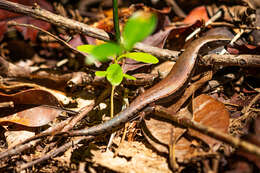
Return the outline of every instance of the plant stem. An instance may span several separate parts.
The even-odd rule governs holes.
[[[117,43],[120,43],[120,34],[119,23],[118,8],[118,0],[113,0],[113,19],[114,27],[116,38]]]
[[[111,98],[110,102],[111,100],[111,107],[110,112],[111,118],[113,118],[114,112],[114,101],[113,103],[114,97],[114,93],[116,86],[114,85],[112,85],[111,96],[110,100]]]
[[[114,85],[112,85],[111,93],[110,102],[110,108],[111,106],[110,110],[111,120],[113,118],[114,112],[114,101],[113,103],[114,97],[114,93],[116,86]],[[111,135],[107,146],[106,151],[108,151],[111,146],[113,142],[113,139],[116,133],[116,132],[112,133]]]

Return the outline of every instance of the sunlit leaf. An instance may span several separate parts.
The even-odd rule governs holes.
[[[130,50],[133,48],[134,44],[141,41],[151,34],[154,30],[157,22],[157,20],[156,16],[151,13],[143,12],[144,11],[139,11],[135,13],[134,13],[130,19],[127,22],[124,28],[122,36],[123,38],[123,44],[126,50]]]
[[[101,77],[105,77],[107,75],[107,71],[97,71],[96,70],[95,75]]]
[[[129,58],[134,60],[137,61],[146,63],[150,63],[155,64],[159,62],[159,60],[157,58],[150,54],[141,52],[133,52],[131,53],[127,53],[122,55],[117,59],[121,59],[123,57]]]
[[[224,133],[228,133],[228,130],[230,118],[229,112],[226,109],[224,104],[217,100],[207,95],[203,94],[194,99],[193,102],[194,112],[193,119],[194,121],[199,123],[208,127],[211,127],[216,129],[220,132]],[[222,142],[208,136],[200,133],[194,130],[190,129],[189,133],[193,136],[195,136],[200,139],[207,143],[210,147],[215,149],[220,146]]]
[[[59,100],[51,93],[48,91],[47,91],[40,89],[29,89],[27,90],[12,94],[8,94],[0,93],[0,102],[7,102],[11,101],[13,102],[15,106],[20,105],[47,105],[56,106],[60,106]]]
[[[54,120],[55,118],[59,116],[62,111],[62,110],[49,107],[45,106],[36,106],[38,107],[34,107],[27,109],[23,110],[5,117],[0,117],[0,124],[8,123],[12,123],[19,124],[24,126],[33,127],[38,127],[43,126]]]
[[[122,82],[123,78],[123,72],[121,67],[119,67],[121,66],[117,64],[114,64],[110,65],[107,69],[107,76],[106,76],[108,81],[113,85],[116,86],[120,84]]]
[[[124,77],[131,80],[135,80],[137,79],[133,76],[127,74],[123,74]]]
[[[122,49],[120,45],[113,43],[104,43],[106,44],[102,44],[97,46],[91,51],[91,55],[95,58],[98,59],[98,60],[103,62],[108,60],[108,57],[120,54],[122,51]]]
[[[80,51],[90,54],[95,47],[98,47],[95,45],[79,45],[81,46],[77,46],[77,49]]]

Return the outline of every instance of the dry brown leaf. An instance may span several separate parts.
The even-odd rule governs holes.
[[[59,101],[50,93],[46,91],[38,89],[28,89],[30,90],[23,91],[13,94],[6,94],[0,93],[0,102],[13,102],[14,106],[14,109],[6,108],[1,108],[2,113],[2,117],[0,117],[0,124],[6,124],[13,123],[25,126],[32,127],[38,127],[43,126],[54,120],[63,110],[54,107],[61,107],[60,106]],[[53,107],[49,106],[55,106]]]
[[[93,156],[91,160],[92,161],[97,164],[108,168],[114,171],[119,172],[156,172],[169,173],[171,172],[168,166],[167,160],[163,157],[154,152],[143,144],[139,142],[131,142],[127,141],[129,142],[123,142],[118,149],[118,156],[114,158],[114,153],[110,151],[104,152],[100,150],[90,150],[93,155]]]
[[[33,132],[25,130],[18,130],[16,131],[6,131],[4,134],[6,138],[6,141],[8,145],[8,148],[10,148],[16,145],[29,138],[34,136],[35,134],[35,132]],[[32,142],[36,143],[33,141],[32,141]]]
[[[228,132],[229,123],[230,115],[229,117],[229,112],[225,109],[225,105],[209,96],[204,94],[202,94],[194,99],[193,101],[193,105],[194,111],[193,120],[208,127],[212,127],[221,132],[226,133]],[[205,142],[212,148],[216,145],[215,151],[221,143],[221,142],[210,137],[202,134],[194,130],[190,130],[189,133],[193,136],[195,136],[199,138]]]
[[[23,104],[23,105],[27,104],[32,105],[44,105],[59,106],[59,101],[50,93],[46,91],[38,89],[28,89],[30,90],[23,91],[13,94],[9,94],[9,95],[1,93],[0,94],[0,102],[5,102],[12,101],[14,104],[14,106]]]
[[[179,162],[183,162],[183,161],[191,156],[195,149],[191,147],[191,142],[186,139],[187,138],[181,137],[185,131],[185,129],[178,128],[171,124],[171,123],[156,119],[152,118],[150,119],[145,121],[146,128],[143,128],[143,131],[146,138],[153,148],[155,148],[158,152],[165,153],[169,154],[169,151],[168,151],[171,139],[172,138],[176,139],[179,138],[175,145],[175,156]],[[186,109],[182,109],[179,113],[183,116],[189,116],[190,113]]]
[[[63,111],[58,109],[45,106],[38,106],[36,107],[30,108],[13,114],[8,116],[2,117],[0,119],[0,124],[13,123],[29,127],[38,127],[43,126],[54,120],[54,119]]]

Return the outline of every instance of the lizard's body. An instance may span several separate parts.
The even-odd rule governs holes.
[[[134,118],[135,114],[149,104],[157,100],[173,95],[173,97],[178,95],[186,85],[188,83],[195,66],[197,59],[197,55],[200,48],[205,44],[212,41],[223,40],[229,40],[227,37],[218,35],[220,36],[209,36],[200,38],[192,42],[187,48],[180,56],[171,70],[169,74],[165,78],[133,100],[129,107],[119,113],[112,119],[96,126],[91,127],[87,129],[75,131],[72,132],[71,135],[98,135],[109,131],[115,128],[117,128],[121,125]]]

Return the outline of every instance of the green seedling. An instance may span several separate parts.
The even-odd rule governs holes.
[[[128,75],[124,73],[121,67],[118,63],[120,61],[124,58],[129,58],[141,62],[154,64],[158,63],[158,59],[152,55],[147,53],[139,52],[130,52],[133,48],[136,43],[142,41],[154,31],[157,22],[157,18],[154,14],[148,13],[142,11],[138,11],[132,15],[125,25],[123,32],[120,39],[116,43],[110,42],[95,46],[96,45],[81,45],[76,48],[81,51],[89,54],[90,56],[86,57],[86,63],[92,63],[96,60],[103,62],[110,60],[113,60],[114,63],[109,66],[105,71],[97,71],[94,75],[104,77],[110,82],[112,86],[118,86],[122,81],[124,77],[132,80],[136,79],[132,76]]]

